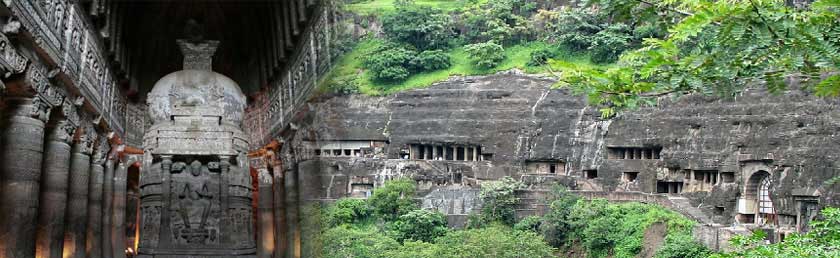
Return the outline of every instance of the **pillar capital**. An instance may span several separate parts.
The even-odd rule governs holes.
[[[86,121],[81,125],[81,133],[77,140],[76,144],[78,152],[90,155],[93,153],[94,148],[94,144],[96,140],[96,134],[91,123]]]
[[[61,120],[56,123],[55,127],[48,136],[48,140],[52,141],[61,142],[69,145],[72,141],[77,126],[70,121],[66,120]]]

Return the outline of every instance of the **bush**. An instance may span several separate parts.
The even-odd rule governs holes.
[[[474,64],[482,68],[489,69],[498,66],[505,57],[504,48],[500,45],[493,42],[487,42],[483,43],[472,44],[464,47],[466,51],[470,57]]]
[[[437,239],[436,243],[444,247],[443,253],[438,257],[463,257],[486,258],[513,258],[526,257],[531,258],[554,257],[555,250],[546,244],[542,237],[533,232],[527,231],[514,230],[508,227],[500,225],[492,225],[485,228],[453,231],[445,236]]]
[[[567,191],[565,187],[559,185],[554,187],[549,200],[549,209],[544,216],[540,227],[540,231],[546,239],[549,244],[556,247],[562,246],[567,240],[569,233],[573,231],[573,228],[570,216],[573,209],[580,198],[578,196]]]
[[[380,233],[374,228],[367,228],[361,229],[352,227],[348,225],[342,225],[340,226],[331,228],[326,230],[322,236],[323,248],[323,257],[328,258],[362,257],[373,258],[391,258],[385,254],[391,250],[399,248],[399,242]]]
[[[547,64],[548,60],[557,56],[557,52],[547,48],[541,48],[530,53],[530,58],[527,64],[529,66],[539,66]]]
[[[416,56],[416,52],[393,44],[386,44],[373,51],[364,62],[364,67],[368,69],[374,79],[382,81],[402,81],[410,75],[410,72],[408,68],[412,59]]]
[[[602,30],[599,24],[599,18],[594,11],[578,8],[570,8],[559,13],[558,23],[552,26],[554,38],[561,44],[572,50],[577,50],[577,51],[589,49],[594,35]]]
[[[501,180],[483,183],[480,190],[479,197],[482,202],[482,221],[486,223],[489,222],[500,222],[507,225],[513,225],[515,221],[515,206],[519,203],[519,199],[515,194],[516,191],[525,187],[522,183],[509,177],[504,177]]]
[[[410,63],[416,70],[421,71],[431,71],[435,70],[446,69],[451,66],[450,56],[441,50],[428,50],[422,52],[415,57]]]
[[[382,16],[382,25],[384,33],[388,38],[397,42],[411,45],[420,50],[439,49],[447,47],[450,40],[454,34],[450,17],[441,11],[430,7],[418,6],[412,4],[398,5],[396,11]]]
[[[710,256],[710,251],[702,244],[694,240],[692,236],[688,234],[673,234],[667,236],[665,242],[656,253],[655,258],[702,258]]]
[[[522,219],[522,220],[518,222],[514,225],[514,229],[518,230],[525,231],[539,232],[539,229],[542,222],[542,218],[537,216],[529,216]]]
[[[361,199],[356,199],[342,198],[337,201],[330,207],[326,210],[326,221],[329,226],[335,226],[343,224],[351,224],[362,220],[370,215],[370,209],[366,201]]]
[[[591,57],[592,61],[598,63],[610,63],[616,61],[623,52],[631,47],[633,38],[632,32],[627,24],[617,23],[609,26],[605,29],[595,34],[592,38],[590,49],[592,50]]]
[[[533,34],[533,26],[527,18],[535,8],[535,5],[526,0],[494,0],[481,5],[475,5],[471,8],[465,11],[463,15],[465,36],[468,42],[477,43],[491,40],[505,45],[526,40]]]
[[[387,182],[379,188],[375,189],[372,195],[368,200],[374,214],[383,219],[391,221],[417,208],[417,206],[413,199],[415,192],[415,182],[409,179],[395,179]]]
[[[408,240],[431,242],[436,238],[444,235],[448,232],[446,216],[438,211],[419,209],[411,211],[406,214],[399,217],[392,227],[396,234],[396,240],[402,242]]]

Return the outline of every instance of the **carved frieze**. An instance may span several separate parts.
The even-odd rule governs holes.
[[[4,34],[0,33],[0,68],[6,73],[16,74],[21,73],[25,70],[28,63],[28,59],[18,53],[9,40]]]

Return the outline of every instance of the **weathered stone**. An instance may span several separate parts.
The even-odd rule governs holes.
[[[0,152],[0,185],[0,235],[0,256],[7,257],[35,257],[35,250],[36,227],[38,215],[39,181],[41,177],[41,169],[43,160],[44,140],[44,128],[49,106],[38,99],[19,99],[8,99],[7,115],[3,121],[2,144]]]
[[[61,258],[63,251],[65,223],[65,210],[67,206],[67,196],[71,157],[71,148],[70,143],[76,127],[67,120],[58,121],[48,131],[45,147],[44,158],[42,169],[41,188],[38,217],[38,224],[36,240],[36,257]]]
[[[70,165],[70,174],[68,200],[67,206],[72,208],[67,209],[65,221],[66,229],[64,239],[64,244],[63,251],[64,257],[71,258],[82,258],[86,257],[85,250],[85,243],[88,219],[88,193],[90,177],[92,145],[95,140],[95,134],[92,127],[88,125],[83,127],[83,132],[80,138],[74,145],[72,151],[72,159]]]
[[[91,162],[88,201],[88,218],[86,234],[85,254],[90,258],[99,258],[103,257],[102,239],[102,234],[103,226],[102,222],[103,212],[102,208],[103,194],[103,185],[105,180],[104,173],[104,165],[110,150],[108,140],[105,136],[100,136],[98,140],[98,144],[94,152]]]
[[[149,164],[152,169],[145,168],[140,184],[141,192],[141,232],[139,252],[140,257],[162,257],[199,255],[203,257],[253,257],[256,253],[256,242],[254,237],[253,208],[251,204],[253,188],[246,158],[248,144],[241,127],[245,103],[245,98],[237,84],[223,75],[207,70],[182,70],[163,77],[156,84],[149,96],[149,112],[155,123],[144,137],[145,164]],[[185,58],[185,68],[200,69],[209,69],[211,58],[217,42],[204,42],[179,41],[183,53],[190,58]]]

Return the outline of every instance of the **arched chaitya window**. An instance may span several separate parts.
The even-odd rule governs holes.
[[[775,210],[773,206],[773,203],[770,197],[770,176],[765,176],[760,182],[758,187],[757,206],[758,210],[756,220],[757,224],[766,224],[775,222]]]

